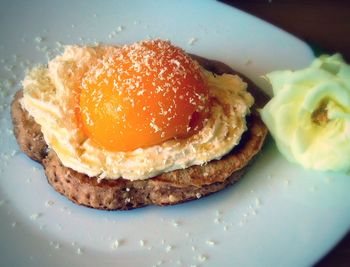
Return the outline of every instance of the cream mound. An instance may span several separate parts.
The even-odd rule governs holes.
[[[273,72],[267,76],[273,87],[274,96],[261,112],[262,119],[273,136],[280,151],[289,161],[300,164],[306,168],[325,171],[329,170],[333,171],[350,172],[350,166],[350,131],[350,67],[343,59],[339,53],[332,56],[325,55],[318,58],[307,68],[295,71],[286,70]]]
[[[132,180],[146,179],[162,173],[195,165],[201,165],[215,159],[219,159],[230,151],[239,143],[242,135],[247,128],[245,118],[249,113],[254,101],[252,96],[246,91],[247,85],[237,75],[216,75],[203,69],[201,71],[208,87],[211,104],[210,114],[200,131],[186,138],[166,141],[160,144],[125,152],[111,152],[98,146],[87,137],[76,122],[74,107],[74,99],[80,86],[84,75],[91,65],[96,64],[103,57],[113,53],[119,47],[107,46],[87,47],[67,46],[63,54],[50,61],[47,67],[36,67],[28,73],[23,82],[24,96],[21,100],[21,104],[41,127],[46,142],[57,154],[64,166],[92,177],[115,179],[122,178]]]

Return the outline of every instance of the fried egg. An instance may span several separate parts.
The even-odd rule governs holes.
[[[238,144],[246,127],[246,118],[254,101],[252,96],[246,91],[247,85],[236,75],[216,75],[204,69],[181,49],[172,45],[169,41],[151,40],[123,46],[67,46],[63,54],[50,61],[47,66],[39,66],[29,71],[23,82],[24,95],[20,103],[41,127],[47,145],[56,152],[63,165],[92,177],[111,179],[123,178],[131,180],[146,179],[165,172],[203,164],[222,157]]]

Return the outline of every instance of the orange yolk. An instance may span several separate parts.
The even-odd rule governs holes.
[[[139,148],[143,148],[159,144],[167,140],[171,139],[188,137],[201,129],[208,112],[208,90],[198,64],[191,59],[184,51],[172,45],[167,41],[156,40],[152,41],[145,41],[116,49],[114,53],[103,58],[84,75],[79,102],[79,120],[84,133],[96,144],[110,151],[129,151]]]

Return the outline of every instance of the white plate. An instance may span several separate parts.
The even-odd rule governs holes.
[[[212,1],[1,1],[0,12],[1,107],[0,168],[0,266],[7,266],[307,266],[312,264],[328,251],[350,228],[350,178],[342,175],[307,171],[286,162],[277,151],[273,141],[269,140],[248,174],[238,184],[212,196],[193,202],[171,207],[150,207],[124,212],[105,212],[77,206],[55,192],[47,183],[41,167],[20,153],[11,131],[9,104],[13,94],[19,87],[26,68],[47,61],[45,54],[56,54],[59,43],[66,44],[101,42],[114,43],[128,43],[142,39],[158,37],[167,38],[190,52],[223,61],[262,84],[259,76],[272,70],[307,66],[313,56],[307,45],[294,37],[260,20],[228,6]],[[117,239],[119,247],[113,246]]]

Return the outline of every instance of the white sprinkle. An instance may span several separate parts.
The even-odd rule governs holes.
[[[204,255],[199,255],[198,258],[199,261],[204,262],[208,259],[208,257]]]
[[[166,247],[166,252],[170,252],[173,248],[173,246],[169,245]]]
[[[216,245],[216,242],[212,240],[207,240],[206,243],[207,245],[212,246]]]
[[[31,220],[36,220],[42,216],[42,214],[40,213],[34,213],[36,214],[32,214],[30,217]]]
[[[123,31],[124,27],[122,26],[118,26],[117,28],[117,32],[119,32]]]
[[[76,253],[76,254],[81,255],[83,254],[83,250],[81,248],[77,248]]]
[[[196,193],[196,195],[197,199],[201,198],[202,195],[200,193]]]
[[[146,242],[143,240],[139,240],[139,243],[141,247],[144,247]]]
[[[58,243],[54,243],[52,244],[55,249],[58,249],[62,246]]]
[[[112,244],[112,249],[117,249],[120,245],[120,241],[119,240],[115,240]]]
[[[38,168],[34,167],[32,167],[32,171],[34,172],[38,171]]]
[[[130,188],[126,188],[126,191],[129,192],[130,190]]]
[[[193,37],[189,39],[188,44],[191,45],[193,45],[196,41],[197,43],[197,38]]]
[[[38,36],[39,37],[37,37],[34,39],[36,43],[41,43],[43,40],[43,38]]]
[[[48,207],[50,207],[54,205],[54,201],[50,200],[49,200],[45,202],[45,206]]]
[[[67,207],[63,207],[60,209],[62,212],[67,210]]]
[[[181,224],[177,221],[173,221],[172,224],[174,227],[177,227]]]
[[[223,212],[219,210],[216,211],[216,216],[221,216]]]
[[[261,204],[261,200],[258,198],[256,198],[255,201],[256,206],[260,206]]]
[[[50,243],[50,246],[52,246],[56,249],[60,249],[61,248],[61,244],[57,242],[53,241],[50,241],[49,245]]]
[[[217,224],[221,223],[221,220],[219,218],[215,218],[214,221],[215,224]]]
[[[125,203],[130,203],[131,199],[130,198],[126,198],[125,201]]]

